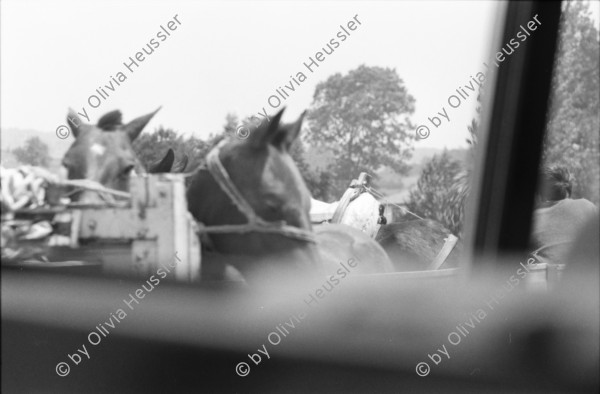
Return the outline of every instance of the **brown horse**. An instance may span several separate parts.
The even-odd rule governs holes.
[[[440,223],[429,219],[417,219],[399,222],[395,222],[381,226],[375,238],[382,246],[399,271],[417,271],[426,270],[444,245],[446,238],[452,233]],[[459,241],[439,268],[443,269],[450,268],[457,268],[462,247],[462,243]]]
[[[139,136],[143,129],[159,109],[151,113],[137,118],[125,125],[122,122],[122,115],[120,111],[112,111],[101,117],[96,125],[84,124],[74,111],[70,110],[67,120],[75,140],[64,156],[62,163],[67,169],[69,179],[86,179],[95,181],[108,188],[123,191],[129,191],[129,177],[132,172],[145,173],[144,169],[140,164],[132,147],[132,142]],[[170,148],[161,161],[152,165],[148,169],[150,173],[171,172],[174,166],[174,153]],[[94,192],[83,192],[73,195],[74,199],[83,202],[99,202],[99,195]],[[187,156],[175,165],[175,171],[183,171],[187,163]]]
[[[219,149],[218,158],[231,180],[258,217],[270,223],[283,222],[290,226],[309,232],[311,228],[308,212],[310,205],[310,194],[288,151],[300,131],[301,119],[294,124],[280,127],[281,111],[267,124],[261,125],[244,140],[234,139]],[[309,240],[285,236],[284,233],[251,231],[243,233],[234,231],[230,233],[210,234],[203,239],[204,250],[202,278],[222,279],[225,271],[225,264],[231,264],[247,279],[265,279],[269,276],[305,275],[315,271],[319,263],[316,245]],[[229,225],[245,225],[249,220],[217,182],[207,166],[200,169],[191,180],[187,193],[188,209],[197,220],[206,226]]]
[[[382,248],[375,242],[356,230],[346,226],[331,226],[313,234],[309,217],[310,195],[299,171],[289,153],[290,146],[298,136],[302,123],[302,116],[293,124],[279,124],[283,109],[267,123],[261,125],[245,140],[236,139],[223,143],[207,157],[207,165],[194,174],[187,191],[188,207],[193,216],[209,230],[219,228],[224,231],[204,234],[202,275],[204,279],[224,279],[227,266],[233,266],[246,280],[271,284],[292,277],[300,283],[309,278],[321,279],[340,270],[340,264],[353,259],[359,261],[356,273],[386,272],[392,270],[392,265]],[[121,125],[121,112],[115,111],[103,116],[96,126],[84,125],[72,111],[69,115],[69,122],[76,139],[63,161],[71,179],[92,179],[110,188],[127,191],[131,170],[142,171],[130,143],[139,135],[154,113],[139,118],[126,125]],[[169,151],[163,160],[155,165],[150,171],[165,171],[173,167],[173,152]],[[95,198],[93,193],[85,197]],[[223,183],[230,185],[224,188]]]
[[[381,204],[374,196],[365,189],[350,188],[353,193],[360,193],[344,208],[338,222],[360,230],[375,239],[383,248],[386,253],[393,262],[396,271],[416,271],[427,270],[445,245],[445,241],[452,233],[440,223],[429,219],[406,220],[381,225],[379,221]],[[458,260],[462,246],[459,240],[437,269],[454,268],[458,267]]]
[[[342,226],[332,226],[316,235],[312,231],[309,214],[310,206],[310,194],[299,171],[289,153],[290,146],[300,133],[303,115],[293,124],[279,124],[283,109],[267,123],[261,125],[244,140],[237,139],[223,143],[207,156],[207,166],[195,174],[187,191],[188,207],[193,216],[207,228],[203,241],[203,278],[220,279],[224,277],[226,264],[232,265],[249,281],[271,283],[282,277],[293,277],[300,282],[305,278],[330,274],[351,258],[360,261],[357,272],[383,272],[392,270],[391,263],[377,242],[364,237],[358,230]]]

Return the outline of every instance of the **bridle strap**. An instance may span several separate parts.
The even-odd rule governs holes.
[[[316,242],[314,235],[310,232],[302,229],[284,224],[275,223],[271,224],[267,222],[269,225],[259,225],[250,223],[233,225],[223,225],[205,226],[199,223],[198,233],[217,234],[236,234],[259,233],[267,233],[276,234],[306,242]]]
[[[312,232],[288,225],[285,221],[275,222],[270,222],[266,221],[256,214],[254,210],[246,200],[231,179],[227,171],[219,159],[220,148],[227,142],[223,140],[208,153],[206,161],[206,166],[208,171],[219,186],[227,195],[240,212],[247,218],[248,223],[244,224],[232,224],[205,226],[200,222],[198,232],[206,234],[212,233],[217,234],[224,234],[271,233],[306,242],[316,242],[314,235]]]
[[[223,142],[222,140],[216,147],[211,150],[207,156],[207,168],[209,172],[220,187],[224,191],[239,210],[248,220],[250,224],[261,220],[250,205],[244,198],[241,193],[234,184],[219,158],[220,147]]]

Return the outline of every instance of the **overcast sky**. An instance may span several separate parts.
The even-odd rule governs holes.
[[[308,78],[287,99],[286,120],[292,120],[311,103],[315,85],[338,71],[344,73],[362,64],[395,68],[416,100],[416,113],[410,118],[417,126],[437,112],[456,88],[469,82],[492,53],[492,32],[499,15],[498,3],[477,1],[321,2],[278,2],[76,1],[1,1],[0,126],[53,132],[64,120],[68,106],[80,111],[84,106],[93,123],[108,110],[121,109],[126,121],[163,106],[148,128],[164,125],[183,133],[204,137],[221,129],[228,111],[244,116],[256,113],[267,105],[267,98],[302,70]],[[418,142],[417,146],[450,147],[463,146],[475,106],[475,96],[471,96],[452,112],[450,121],[433,130],[429,138]],[[311,75],[302,64],[330,40],[355,14],[362,23]],[[181,23],[160,46],[130,73],[123,64],[145,46],[176,15]],[[112,92],[93,110],[87,98],[100,86],[108,85],[119,71],[128,77]]]

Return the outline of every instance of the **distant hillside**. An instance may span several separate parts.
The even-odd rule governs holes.
[[[413,153],[413,157],[410,161],[411,167],[407,175],[403,176],[397,174],[393,171],[387,168],[378,171],[379,178],[376,183],[377,187],[385,194],[390,202],[398,203],[402,203],[408,198],[410,191],[416,184],[426,163],[430,161],[434,155],[439,155],[443,153],[443,149],[431,148],[416,148]],[[465,164],[469,157],[469,151],[466,149],[453,149],[448,151],[450,157]]]
[[[322,169],[327,167],[328,163],[329,163],[336,159],[333,156],[327,149],[318,147],[312,148],[305,146],[306,150],[305,155],[307,162],[313,169],[318,168]],[[415,148],[412,153],[412,156],[408,163],[414,166],[419,166],[425,162],[429,161],[435,154],[441,154],[444,149],[436,148]],[[451,156],[452,157],[461,161],[464,161],[466,154],[466,149],[455,149],[448,151]]]
[[[411,167],[407,175],[402,176],[385,167],[377,172],[377,179],[374,186],[386,195],[391,202],[403,202],[408,195],[411,189],[417,182],[423,167],[434,155],[443,153],[443,149],[437,148],[417,148],[413,150],[412,158],[408,161]],[[60,161],[72,142],[72,136],[61,140],[52,132],[42,132],[34,130],[12,129],[0,129],[0,140],[2,152],[2,165],[9,167],[18,165],[11,151],[15,148],[23,145],[27,139],[37,136],[48,146],[52,162],[51,167],[60,167]],[[313,148],[306,146],[305,156],[306,161],[312,169],[318,169],[322,171],[331,162],[336,159],[331,152],[323,148]],[[468,149],[454,149],[448,151],[451,157],[462,162],[468,159]]]
[[[9,150],[2,150],[0,160],[2,165],[6,168],[13,168],[19,166],[20,163],[17,161],[15,155]]]
[[[424,161],[427,161],[436,154],[441,153],[443,149],[435,148],[415,148],[412,153],[412,156],[409,162],[412,164],[420,164]]]
[[[403,202],[409,194],[411,188],[415,186],[425,164],[432,159],[434,155],[440,155],[444,150],[440,148],[417,148],[413,150],[412,158],[408,161],[411,166],[409,173],[403,176],[396,173],[388,168],[382,168],[376,174],[378,178],[374,183],[374,186],[388,197],[389,201],[397,203]],[[305,146],[306,150],[305,155],[307,162],[312,169],[316,169],[323,170],[329,163],[336,159],[330,152],[323,148],[313,148]],[[468,158],[468,149],[453,149],[447,152],[454,159],[464,163]]]
[[[54,132],[44,132],[28,129],[22,129],[8,128],[0,130],[0,140],[2,151],[10,151],[25,144],[26,140],[32,137],[38,137],[49,147],[49,153],[52,158],[59,159],[63,157],[63,156],[70,146],[73,140],[71,136],[65,139],[58,138]]]

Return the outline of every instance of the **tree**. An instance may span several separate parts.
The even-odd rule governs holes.
[[[557,164],[566,166],[574,176],[573,194],[574,198],[585,197],[597,205],[600,203],[599,133],[600,127],[599,113],[600,71],[600,44],[598,32],[590,13],[590,4],[579,1],[566,1],[563,5],[559,34],[558,48],[552,84],[552,94],[543,154],[543,162],[548,165]]]
[[[290,153],[300,172],[313,198],[324,201],[329,201],[332,197],[331,193],[330,180],[329,176],[326,172],[320,171],[317,169],[312,170],[306,161],[305,156],[305,148],[303,143],[299,138],[291,145]]]
[[[469,145],[469,153],[463,169],[454,175],[453,182],[448,193],[446,200],[446,211],[443,215],[451,226],[450,227],[455,235],[461,236],[464,222],[465,210],[466,201],[471,191],[471,183],[473,170],[473,166],[475,161],[475,152],[478,142],[479,127],[481,120],[481,103],[484,92],[483,88],[480,86],[477,98],[476,114],[467,128],[470,136],[465,140]]]
[[[445,149],[441,155],[435,155],[425,166],[417,183],[417,188],[411,191],[408,201],[406,205],[409,210],[422,217],[435,220],[441,223],[453,233],[457,235],[461,233],[463,218],[463,210],[462,203],[456,200],[456,194],[453,190],[461,177],[465,176],[460,162],[451,158]]]
[[[478,142],[478,137],[479,127],[481,120],[481,103],[484,91],[481,85],[477,96],[476,113],[475,117],[472,120],[470,125],[467,125],[467,129],[469,133],[469,137],[465,141],[470,145],[471,149],[471,157],[474,153],[474,149]]]
[[[193,171],[203,164],[206,156],[210,150],[214,146],[229,134],[233,133],[237,124],[237,117],[231,114],[227,114],[226,121],[222,131],[218,133],[211,133],[207,139],[205,140],[192,136],[186,138],[175,131],[171,129],[166,129],[162,126],[150,133],[143,133],[133,142],[133,148],[138,158],[147,170],[150,165],[159,161],[163,158],[169,148],[173,149],[175,154],[176,160],[181,160],[184,156],[188,156],[189,161],[186,168],[186,172]]]
[[[34,166],[38,166],[47,167],[50,159],[48,146],[38,137],[32,137],[27,139],[23,147],[14,148],[13,152],[17,160],[22,163]]]
[[[183,137],[178,135],[174,130],[162,128],[162,126],[150,133],[143,133],[133,142],[133,148],[139,160],[147,169],[151,164],[161,160],[169,148],[172,148],[175,152],[177,158],[181,152],[184,141]]]
[[[413,134],[408,131],[413,128],[408,117],[414,110],[415,99],[408,93],[403,81],[393,68],[361,66],[345,75],[337,73],[317,85],[307,119],[308,128],[305,139],[310,145],[324,147],[331,151],[335,159],[327,168],[333,179],[332,193],[341,196],[351,180],[363,171],[373,174],[382,166],[386,166],[403,175],[408,169],[407,160],[411,157]]]
[[[240,122],[236,114],[231,113],[227,113],[225,119],[224,131],[224,135],[235,136],[237,136],[236,133],[237,128]]]
[[[464,163],[452,159],[446,150],[440,157],[434,156],[426,165],[417,184],[417,189],[411,192],[407,205],[408,209],[423,217],[434,219],[440,222],[454,234],[460,237],[462,233],[466,200],[471,190],[470,186],[472,170],[474,163],[475,150],[478,143],[478,132],[481,119],[481,103],[484,92],[481,86],[477,98],[476,114],[467,128],[470,136],[465,140],[469,145],[469,150]]]

